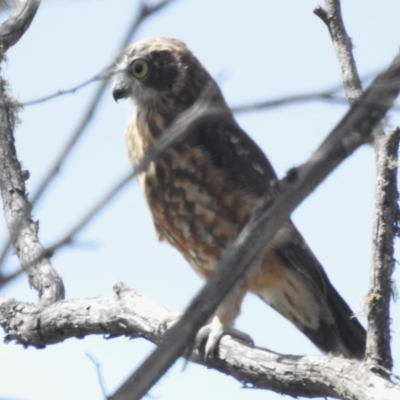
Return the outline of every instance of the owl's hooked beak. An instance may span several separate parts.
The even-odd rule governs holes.
[[[126,86],[116,83],[113,88],[113,92],[112,92],[114,100],[117,102],[118,102],[118,100],[129,97],[129,88]]]

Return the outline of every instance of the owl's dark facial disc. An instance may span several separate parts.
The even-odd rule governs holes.
[[[148,59],[148,65],[149,69],[147,75],[143,79],[143,85],[150,87],[159,91],[167,91],[171,89],[176,80],[178,76],[178,67],[177,62],[173,54],[166,50],[161,50],[159,51],[155,51],[149,54]]]

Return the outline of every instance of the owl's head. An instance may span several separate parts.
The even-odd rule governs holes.
[[[133,44],[122,51],[117,58],[114,67],[113,98],[117,100],[124,98],[131,99],[139,107],[160,105],[184,109],[190,106],[195,102],[209,82],[213,82],[212,78],[182,41],[170,38],[157,37],[149,38]]]

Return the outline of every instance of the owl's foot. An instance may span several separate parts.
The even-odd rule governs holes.
[[[215,318],[211,323],[204,326],[200,329],[196,337],[195,346],[197,347],[204,341],[206,341],[205,346],[205,359],[206,361],[209,357],[213,357],[221,339],[225,335],[229,335],[249,345],[253,345],[253,341],[251,337],[247,334],[232,327],[228,326],[224,326]]]
[[[197,333],[194,345],[189,346],[186,352],[189,357],[194,347],[199,347],[201,343],[205,341],[205,361],[210,357],[213,357],[215,353],[222,336],[229,335],[236,339],[241,341],[248,345],[253,345],[254,343],[251,337],[247,334],[230,326],[225,326],[219,321],[218,317],[214,317],[211,323],[203,326]],[[161,327],[164,332],[177,323],[182,316],[182,313],[174,313],[161,323]]]

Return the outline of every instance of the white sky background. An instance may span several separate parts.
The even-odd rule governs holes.
[[[322,0],[284,1],[182,0],[176,2],[143,24],[135,39],[158,35],[178,37],[186,43],[215,77],[223,73],[222,89],[230,105],[323,89],[340,82],[339,69],[326,26],[311,12]],[[150,215],[136,183],[131,183],[77,239],[75,246],[65,248],[53,257],[54,266],[64,279],[68,298],[111,295],[113,282],[121,280],[140,293],[154,299],[174,311],[182,310],[203,284],[174,248],[157,242]],[[71,87],[91,77],[108,64],[137,9],[138,2],[130,0],[64,1],[45,1],[23,39],[9,51],[6,72],[12,91],[24,101]],[[368,289],[373,205],[374,157],[372,149],[365,146],[337,169],[294,213],[293,218],[327,272],[334,285],[365,324],[364,301]],[[106,341],[100,337],[90,337],[83,340],[71,340],[42,350],[26,349],[14,344],[0,344],[0,399],[37,400],[82,400],[103,399],[94,367],[84,353],[89,352],[101,364],[107,391],[111,394],[151,350],[153,346],[144,340],[115,339]],[[123,139],[125,125],[130,113],[130,106],[122,102],[115,104],[109,89],[93,122],[34,214],[40,221],[40,238],[45,245],[51,244],[73,225],[100,196],[130,168]],[[237,115],[239,123],[265,151],[280,176],[293,166],[305,161],[346,111],[347,105],[311,102]],[[15,134],[19,158],[30,172],[28,190],[32,192],[75,128],[96,86],[92,85],[75,94],[61,97],[40,105],[27,107],[20,114],[21,122]],[[371,1],[343,1],[344,22],[355,46],[354,52],[361,75],[384,68],[392,59],[400,46],[400,2],[393,0]],[[181,359],[151,391],[153,398],[165,400],[194,399],[278,399],[282,396],[260,390],[242,389],[240,383],[217,372],[191,364],[183,372]],[[256,344],[282,353],[318,354],[318,350],[298,331],[257,298],[248,296],[236,325],[252,336]],[[22,276],[3,290],[0,295],[27,301],[36,301],[36,292],[29,289],[26,277]],[[393,354],[396,362],[400,361],[400,306],[397,302],[392,308]],[[6,237],[5,225],[1,223],[0,244]],[[399,112],[391,114],[390,122],[399,122]],[[9,266],[16,266],[16,260],[9,258]]]

